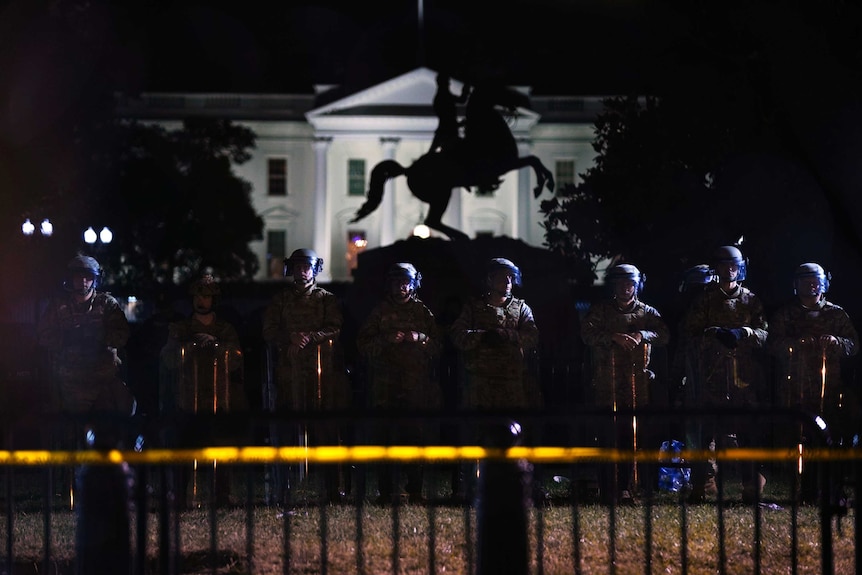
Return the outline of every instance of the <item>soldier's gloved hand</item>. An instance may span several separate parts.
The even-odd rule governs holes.
[[[113,355],[113,363],[115,367],[117,367],[121,366],[123,362],[122,361],[119,357],[117,348],[109,348]]]
[[[841,342],[835,336],[827,334],[820,336],[819,340],[822,347],[826,348],[838,346]]]
[[[215,337],[209,334],[203,333],[197,333],[192,336],[192,340],[196,345],[203,346],[209,346],[215,344],[217,341]]]
[[[745,330],[739,328],[731,329],[720,328],[716,331],[715,336],[724,346],[730,349],[736,348],[739,340],[743,338],[745,334]]]

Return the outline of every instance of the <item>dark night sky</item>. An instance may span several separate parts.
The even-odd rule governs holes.
[[[423,65],[448,70],[454,77],[474,81],[490,75],[514,83],[527,83],[547,92],[607,93],[628,90],[642,81],[643,70],[662,44],[656,28],[644,24],[648,16],[640,0],[512,0],[489,11],[479,11],[473,2],[449,0],[424,0],[424,24],[421,39],[417,20],[418,2],[409,0],[362,2],[296,0],[284,2],[126,2],[121,9],[108,3],[67,0],[51,3],[16,0],[4,2],[0,12],[0,57],[5,69],[26,75],[34,64],[40,72],[61,75],[68,70],[98,74],[126,92],[146,90],[280,92],[308,90],[313,83],[338,83],[361,88]]]

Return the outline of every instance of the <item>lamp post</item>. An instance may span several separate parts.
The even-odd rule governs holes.
[[[98,242],[101,244],[108,244],[112,242],[113,238],[113,232],[106,226],[97,234],[94,228],[90,225],[83,233],[83,238],[84,242],[92,246]]]

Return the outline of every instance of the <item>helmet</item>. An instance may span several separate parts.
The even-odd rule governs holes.
[[[323,259],[319,257],[312,249],[297,249],[292,253],[290,257],[284,259],[284,276],[287,277],[293,274],[293,265],[296,263],[307,263],[311,266],[314,278],[323,270]]]
[[[67,291],[71,291],[74,289],[69,282],[69,278],[74,274],[79,273],[83,273],[92,276],[93,280],[92,290],[96,288],[102,276],[102,269],[97,260],[90,256],[78,255],[70,260],[67,265],[67,279],[64,285]]]
[[[513,278],[511,283],[515,286],[521,286],[521,273],[519,268],[511,260],[504,258],[492,258],[487,265],[487,272],[486,277],[490,277],[495,272],[499,270],[505,270],[512,274]]]
[[[216,297],[220,296],[220,287],[211,274],[206,274],[191,284],[189,288],[189,294],[193,296],[209,296]]]
[[[823,267],[816,263],[810,262],[799,265],[794,272],[794,279],[793,284],[794,294],[797,294],[799,280],[803,278],[817,277],[819,281],[819,289],[818,294],[822,294],[827,292],[829,288],[831,278],[831,274],[825,271]]]
[[[411,290],[415,292],[417,290],[421,287],[421,281],[422,277],[420,273],[411,263],[400,262],[392,265],[386,275],[387,280],[405,278],[409,278]]]
[[[695,286],[703,286],[716,280],[716,276],[707,264],[700,264],[686,270],[682,275],[682,280],[680,284],[679,291],[682,293]]]
[[[634,282],[636,290],[636,294],[640,294],[644,287],[646,277],[636,266],[629,264],[619,264],[609,268],[606,273],[606,283],[613,285],[617,281],[622,279],[626,280],[630,280]]]
[[[735,263],[738,267],[738,273],[735,281],[742,281],[746,278],[747,272],[747,259],[743,257],[742,253],[737,247],[730,245],[718,247],[713,253],[712,260],[712,269],[715,270],[716,265],[720,263]]]

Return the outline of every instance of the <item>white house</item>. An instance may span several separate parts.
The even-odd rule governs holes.
[[[236,167],[237,174],[253,184],[252,203],[265,222],[263,240],[251,246],[262,262],[258,280],[281,277],[282,258],[297,248],[312,248],[326,261],[321,281],[349,281],[357,254],[365,249],[387,245],[412,234],[425,215],[426,205],[412,195],[403,177],[389,180],[381,207],[359,223],[348,223],[364,201],[370,172],[378,162],[390,158],[407,167],[427,151],[438,123],[431,104],[437,88],[435,71],[423,67],[355,93],[343,94],[338,86],[318,86],[315,94],[283,95],[219,94],[145,94],[121,103],[120,114],[171,125],[186,117],[198,115],[228,118],[253,130],[258,137],[251,161]],[[521,109],[511,128],[522,156],[534,154],[554,173],[558,187],[574,180],[593,163],[593,122],[601,106],[602,97],[532,96],[528,87],[516,87],[530,96],[531,110]],[[550,192],[534,199],[535,176],[528,167],[506,174],[500,188],[486,196],[455,189],[443,222],[470,235],[505,235],[539,247],[544,241],[538,205]],[[463,85],[452,79],[452,91],[459,94]]]

